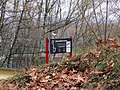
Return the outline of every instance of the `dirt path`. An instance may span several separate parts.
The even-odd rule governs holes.
[[[0,68],[0,79],[5,79],[11,77],[12,77],[23,72],[23,70],[18,70],[6,68]]]

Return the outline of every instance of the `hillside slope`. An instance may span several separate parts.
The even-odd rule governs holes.
[[[41,66],[39,67],[33,66],[22,74],[6,80],[0,80],[0,90],[120,90],[120,50],[115,48],[104,48],[100,49],[96,48],[98,49],[94,49],[80,55],[76,56],[74,56],[69,60],[62,61],[58,63],[53,63],[46,65]]]
[[[52,63],[48,65],[44,65],[40,67],[36,67],[34,66],[32,67],[23,74],[17,76],[10,79],[5,80],[1,80],[0,85],[2,90],[81,90],[91,90],[95,89],[100,90],[120,90],[120,53],[119,51],[107,50],[97,51],[95,49],[81,55],[76,56],[69,60],[64,61],[59,63]]]

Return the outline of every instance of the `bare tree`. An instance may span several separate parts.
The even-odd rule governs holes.
[[[24,15],[25,5],[29,2],[27,1],[26,1],[23,7],[23,9],[21,13],[21,14],[17,28],[16,32],[15,33],[14,39],[8,54],[8,57],[6,57],[1,66],[3,66],[3,65],[6,61],[7,59],[7,67],[9,67],[11,57],[12,53],[12,51],[16,42],[20,28],[20,25],[22,21],[23,13]]]
[[[0,11],[1,11],[0,14],[0,37],[1,41],[0,44],[1,42],[0,47],[1,45],[0,49],[2,49],[3,44],[2,46],[3,39],[3,35],[2,34],[4,26],[5,15],[5,11],[7,0],[2,0],[0,3],[0,8],[1,6]],[[0,54],[1,56],[3,52],[0,52]]]
[[[108,9],[109,1],[107,0],[106,3],[106,20],[105,27],[104,38],[106,41],[107,37],[107,30],[108,18]]]

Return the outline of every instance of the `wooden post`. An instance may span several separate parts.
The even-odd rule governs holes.
[[[49,46],[48,48],[49,44],[48,41],[49,43],[48,37],[46,37],[46,64],[48,64],[49,60],[49,52],[48,50]]]
[[[69,55],[70,59],[72,56],[72,52],[70,52]]]
[[[72,50],[69,54],[70,58],[72,57]],[[71,43],[71,49],[72,47],[72,41]],[[72,39],[72,36],[69,37]]]

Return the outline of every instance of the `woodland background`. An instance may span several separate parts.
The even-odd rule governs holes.
[[[63,38],[72,36],[73,40],[73,52],[74,54],[82,51],[86,49],[87,48],[92,48],[94,45],[95,40],[99,38],[104,39],[111,37],[113,37],[120,39],[120,1],[118,0],[0,0],[0,66],[3,67],[17,68],[19,69],[28,67],[32,65],[39,65],[45,61],[41,62],[42,53],[45,51],[45,39],[46,35],[50,38],[52,38],[51,33],[55,33],[58,35],[54,38]]]

